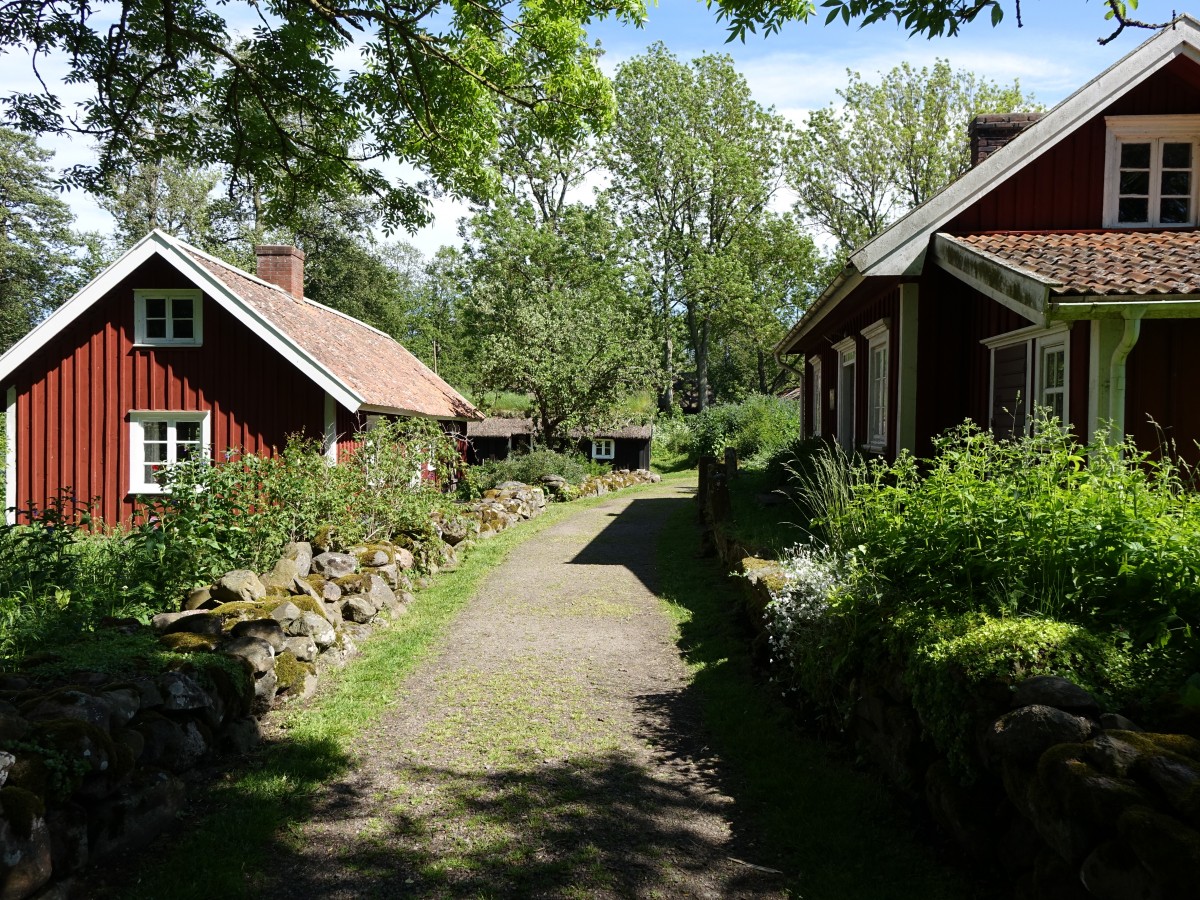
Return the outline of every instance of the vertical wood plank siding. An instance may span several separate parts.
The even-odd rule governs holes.
[[[1127,361],[1126,432],[1133,435],[1139,449],[1159,453],[1164,443],[1174,443],[1174,450],[1194,465],[1200,461],[1200,447],[1195,443],[1200,436],[1200,408],[1195,399],[1195,386],[1200,380],[1200,357],[1195,350],[1200,344],[1200,319],[1182,320],[1146,320],[1142,323],[1140,336]]]
[[[155,258],[144,265],[44,347],[21,368],[17,382],[17,506],[23,510],[31,503],[40,507],[68,487],[78,499],[105,498],[98,511],[107,523],[128,522],[135,509],[135,498],[129,495],[129,411],[134,410],[211,411],[211,435],[215,455],[234,447],[261,453],[282,447],[291,433],[321,437],[324,393],[267,344],[206,296],[203,300],[203,346],[198,348],[134,348],[134,288],[186,288],[191,286],[172,266]]]
[[[947,224],[943,230],[952,233],[1017,230],[1096,229],[1102,226],[1104,183],[1105,115],[1153,115],[1194,113],[1200,106],[1200,87],[1195,64],[1185,59],[1177,58],[1077,130],[1020,172],[996,186]]]

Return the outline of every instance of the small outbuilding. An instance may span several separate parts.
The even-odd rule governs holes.
[[[649,469],[653,427],[647,424],[592,431],[572,430],[569,438],[579,452],[593,460],[611,465],[615,469]],[[506,458],[512,453],[530,449],[533,443],[534,429],[531,419],[495,417],[467,423],[468,450],[467,459],[473,464]]]

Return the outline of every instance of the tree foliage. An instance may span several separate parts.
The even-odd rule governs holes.
[[[56,174],[48,163],[52,156],[30,137],[6,128],[0,128],[0,352],[6,349],[86,282],[99,266],[99,238],[95,235],[80,235],[72,230],[73,216],[55,189]]]
[[[744,308],[759,298],[759,272],[744,249],[759,239],[773,197],[783,178],[782,161],[791,128],[782,117],[756,103],[728,56],[704,54],[689,64],[680,61],[660,43],[619,66],[615,79],[619,116],[600,149],[612,179],[606,198],[619,213],[632,239],[631,248],[649,282],[650,315],[658,324],[662,362],[672,373],[676,316],[683,326],[689,359],[696,371],[697,392],[702,406],[706,401],[711,353],[722,326],[736,320],[731,310]]]
[[[555,222],[540,222],[530,206],[507,202],[477,214],[472,223],[473,240],[465,266],[466,295],[463,317],[478,389],[526,392],[533,399],[533,417],[543,442],[551,447],[568,428],[604,425],[619,398],[655,383],[654,346],[625,289],[625,278],[610,249],[619,239],[599,209],[575,205],[564,206]]]
[[[842,254],[848,254],[906,212],[924,202],[970,168],[968,126],[973,117],[987,113],[1027,112],[1040,109],[1032,95],[1022,91],[1017,81],[1006,87],[966,71],[954,71],[947,60],[937,60],[932,68],[917,69],[906,62],[884,74],[878,83],[867,82],[858,72],[848,72],[848,85],[838,91],[839,102],[811,113],[797,141],[787,178],[798,197],[797,207],[806,220],[835,238]]]

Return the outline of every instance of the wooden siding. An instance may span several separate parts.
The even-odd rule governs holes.
[[[1104,118],[1109,115],[1195,114],[1200,108],[1200,76],[1197,65],[1179,57],[1084,125],[1025,168],[987,193],[941,229],[951,233],[1017,230],[1097,229],[1102,227],[1106,130]]]
[[[868,342],[860,332],[881,319],[889,319],[887,393],[887,441],[884,452],[892,456],[896,443],[897,380],[899,369],[898,334],[899,330],[900,289],[897,281],[889,280],[882,283],[870,282],[868,291],[844,300],[797,350],[807,356],[820,358],[822,371],[822,396],[819,410],[807,410],[812,402],[805,402],[805,428],[811,427],[814,411],[820,415],[820,435],[832,436],[836,431],[836,412],[828,409],[829,391],[838,389],[838,354],[831,346],[852,335],[856,338],[855,395],[855,446],[866,444],[868,423]]]
[[[1165,442],[1174,444],[1174,449],[1192,464],[1200,463],[1200,404],[1196,403],[1196,384],[1200,382],[1200,357],[1195,350],[1200,344],[1200,320],[1147,320],[1142,323],[1139,339],[1127,359],[1125,430],[1132,435],[1139,448],[1157,453]]]
[[[128,413],[132,410],[211,411],[211,440],[216,453],[235,447],[254,453],[282,447],[292,432],[318,437],[323,433],[324,392],[209,297],[204,297],[202,348],[134,348],[134,288],[187,288],[192,286],[168,263],[155,258],[144,265],[40,350],[21,369],[15,381],[17,392],[17,507],[23,511],[31,503],[41,507],[65,488],[81,500],[101,499],[97,510],[107,523],[126,523],[135,511],[135,497],[128,495],[130,460]]]

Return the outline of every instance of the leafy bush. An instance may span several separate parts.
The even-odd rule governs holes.
[[[740,403],[716,405],[693,417],[690,423],[692,437],[691,450],[695,457],[707,455],[722,456],[726,447],[734,447],[745,464],[752,467],[763,467],[770,458],[796,440],[801,434],[800,406],[796,402],[766,395],[754,395]]]
[[[487,490],[507,481],[514,481],[537,486],[545,475],[560,475],[573,485],[579,485],[588,475],[601,474],[608,470],[604,465],[595,462],[578,453],[566,453],[543,449],[535,449],[528,452],[513,454],[506,459],[490,461],[474,468],[470,481],[480,491]]]
[[[1127,442],[1112,447],[1102,433],[1086,447],[1044,419],[1032,434],[1005,442],[967,422],[936,440],[936,457],[921,463],[904,454],[893,463],[848,457],[834,445],[815,450],[795,475],[802,506],[816,513],[811,528],[831,549],[798,548],[786,559],[789,579],[768,609],[770,631],[784,680],[818,703],[835,708],[846,699],[845,686],[862,673],[904,671],[924,726],[937,746],[965,765],[972,721],[1004,706],[1008,687],[1031,675],[1059,673],[1116,704],[1145,703],[1180,687],[1200,666],[1200,497],[1192,489],[1191,471],[1169,457],[1153,458]]]

